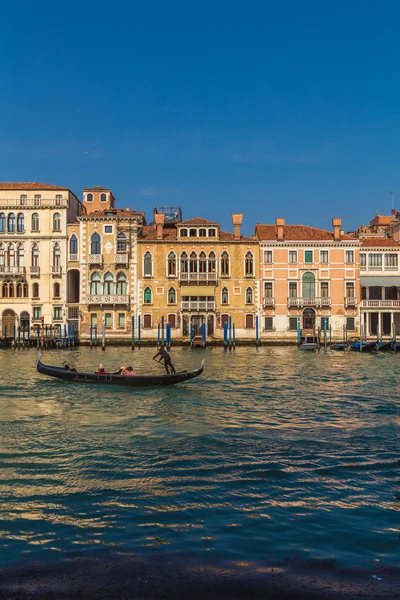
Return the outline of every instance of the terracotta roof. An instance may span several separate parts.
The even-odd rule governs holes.
[[[83,190],[84,192],[87,191],[106,191],[110,192],[111,190],[108,188],[107,188],[100,186],[95,186],[93,187],[84,188]]]
[[[375,247],[373,248],[382,247],[393,247],[400,248],[400,244],[392,238],[387,238],[381,237],[379,238],[366,238],[361,240],[362,244],[362,247]]]
[[[235,241],[235,237],[233,233],[220,231],[219,234],[219,239],[222,241]],[[237,241],[248,242],[252,242],[256,241],[249,237],[244,236],[240,236],[240,240]],[[200,238],[203,239],[205,238]]]
[[[122,209],[111,208],[104,210],[97,210],[83,215],[79,218],[91,219],[89,218],[118,217],[134,217],[139,215],[144,216],[142,213],[132,210],[127,211]]]
[[[69,187],[63,187],[37,182],[0,182],[0,190],[61,190],[69,190]]]
[[[284,235],[284,241],[332,241],[334,237],[333,231],[329,231],[304,225],[283,225]],[[278,227],[274,224],[256,224],[256,233],[258,240],[262,241],[265,240],[277,240],[277,233]],[[347,235],[342,235],[340,239],[343,240],[350,240],[354,241],[354,237]]]
[[[206,238],[202,237],[196,238],[184,237],[186,238],[180,238],[180,242],[187,245],[194,242],[199,242],[209,244],[228,241],[234,242],[235,238],[233,233],[219,231],[219,238]],[[157,240],[156,229],[151,225],[143,227],[140,235],[140,239],[151,241]],[[163,240],[177,240],[177,230],[176,226],[163,226]],[[253,242],[252,238],[241,236],[240,241],[245,242]]]
[[[139,241],[142,240],[150,241],[157,240],[156,229],[151,225],[145,225],[140,232]],[[163,226],[163,240],[177,240],[177,230],[175,226],[169,227]]]
[[[197,217],[183,222],[178,225],[210,225],[219,226],[219,224],[215,222],[204,219]]]

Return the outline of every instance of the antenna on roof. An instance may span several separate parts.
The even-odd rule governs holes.
[[[394,193],[395,192],[391,191],[388,193],[391,195],[392,211],[394,210]]]

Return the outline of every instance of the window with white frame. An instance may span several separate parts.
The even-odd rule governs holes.
[[[345,255],[345,261],[347,264],[351,264],[354,263],[354,251],[352,250],[346,250]]]
[[[328,255],[328,250],[321,250],[320,253],[320,263],[325,263],[325,264],[329,262]]]
[[[378,253],[370,253],[368,257],[368,263],[370,267],[382,267],[382,254]]]
[[[118,313],[118,328],[125,328],[126,326],[126,314],[124,313]]]
[[[297,264],[297,252],[296,250],[292,250],[290,251],[289,252],[289,263],[292,264]]]
[[[264,263],[267,264],[271,264],[272,262],[272,251],[270,250],[265,250],[264,253]]]
[[[384,257],[384,261],[385,267],[397,267],[398,265],[398,255],[396,254],[385,254]]]
[[[360,253],[360,265],[361,267],[365,267],[366,265],[366,254],[364,253]]]
[[[289,298],[296,299],[298,295],[297,292],[298,287],[297,282],[289,282]]]
[[[328,298],[329,296],[329,283],[327,282],[321,282],[320,287],[321,293],[321,297],[324,298]]]
[[[273,297],[273,283],[271,282],[264,282],[264,297],[265,299],[269,299]]]
[[[146,277],[151,277],[153,272],[153,265],[152,256],[151,254],[148,250],[144,255],[143,265],[144,275]]]

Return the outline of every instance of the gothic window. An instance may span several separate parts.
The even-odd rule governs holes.
[[[100,235],[96,232],[91,236],[91,254],[92,254],[96,255],[101,254],[101,239]]]
[[[29,283],[25,282],[23,284],[23,297],[26,298],[28,297],[29,291],[28,284]]]
[[[90,294],[93,295],[97,295],[101,294],[101,278],[99,273],[96,272],[92,274],[90,284]]]
[[[214,252],[213,251],[209,253],[208,262],[208,272],[211,273],[216,273],[216,257]]]
[[[250,251],[246,253],[245,260],[245,276],[253,276],[254,274],[254,262],[252,253]]]
[[[127,293],[127,284],[126,277],[125,273],[120,272],[117,276],[116,294],[119,295],[126,295]]]
[[[168,276],[176,276],[176,257],[175,253],[171,251],[168,255],[167,268],[167,272]]]
[[[246,304],[252,304],[253,302],[253,289],[250,287],[249,286],[246,290]]]
[[[171,304],[176,304],[176,292],[175,288],[171,287],[168,291],[168,303]]]
[[[104,279],[103,294],[108,295],[112,295],[114,292],[114,278],[112,273],[108,272],[104,275]]]
[[[207,259],[206,255],[204,251],[202,251],[199,256],[199,272],[202,273],[206,273],[207,269]]]
[[[56,231],[60,231],[61,229],[61,224],[60,213],[56,212],[53,216],[53,230]]]
[[[151,277],[153,273],[153,262],[151,253],[148,250],[144,255],[143,265],[143,269],[144,275],[145,276]]]
[[[17,284],[16,291],[16,297],[18,298],[22,298],[23,296],[23,284],[22,282],[18,282]]]
[[[182,252],[180,259],[181,263],[181,265],[180,269],[181,273],[188,273],[188,257],[186,252]]]
[[[69,250],[70,256],[73,255],[77,255],[78,253],[78,240],[76,235],[74,234],[72,234],[69,244]]]
[[[152,302],[152,292],[150,287],[146,287],[144,291],[144,304],[151,304]]]
[[[5,248],[4,244],[0,244],[0,267],[3,267],[5,264]]]
[[[198,265],[197,256],[195,252],[192,252],[190,255],[190,262],[189,260],[190,266],[190,273],[197,273],[198,269]]]
[[[228,304],[229,302],[229,295],[228,290],[225,286],[222,290],[222,294],[221,301],[222,304]]]
[[[229,256],[228,254],[225,250],[221,255],[221,276],[228,277],[229,275]]]
[[[14,244],[10,244],[8,248],[8,264],[11,268],[12,267],[16,266],[15,261],[15,249]]]

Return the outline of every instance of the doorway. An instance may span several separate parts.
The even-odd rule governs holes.
[[[306,308],[303,312],[303,329],[314,330],[315,328],[315,321],[316,315],[314,310],[310,308]]]
[[[13,337],[14,333],[14,329],[16,322],[16,316],[14,310],[8,309],[3,312],[2,319],[2,333],[4,337]]]
[[[204,317],[201,315],[196,315],[191,317],[191,322],[193,330],[193,334],[196,338],[196,336],[201,336],[202,333],[201,328],[203,323]]]

